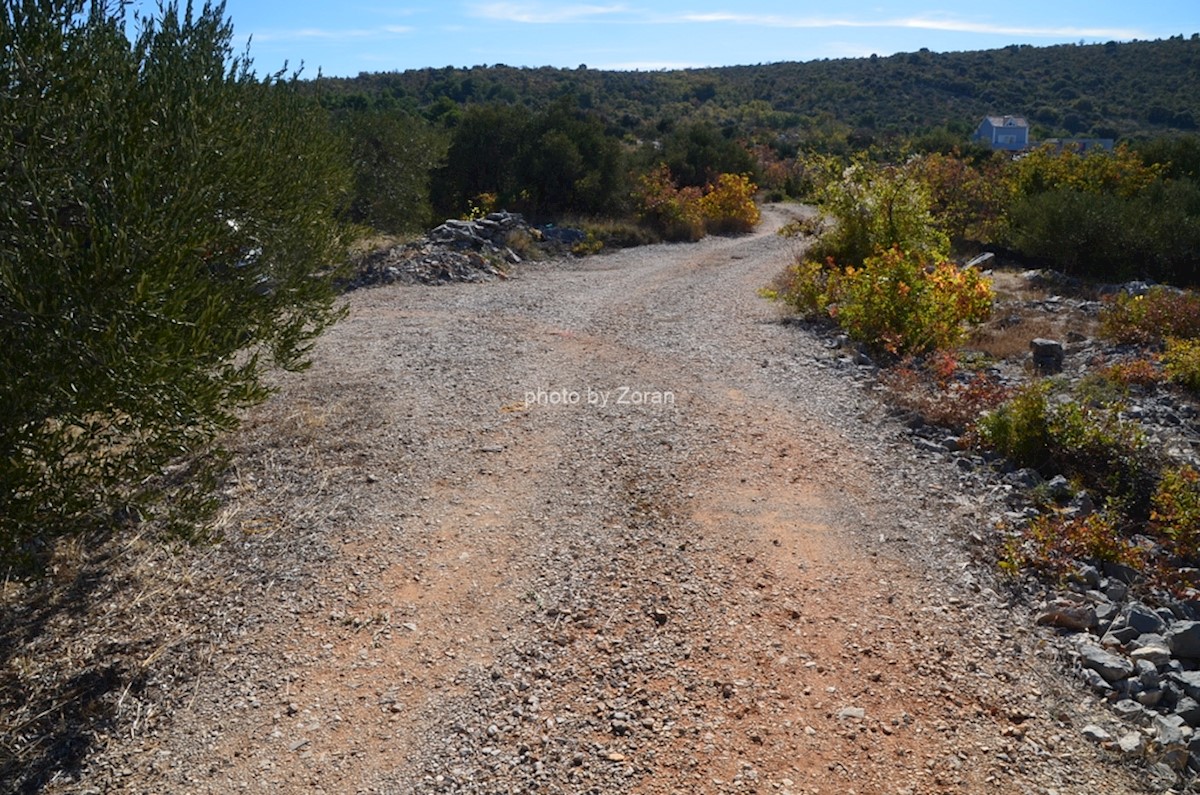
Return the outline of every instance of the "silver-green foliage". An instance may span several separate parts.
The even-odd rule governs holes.
[[[822,235],[809,256],[819,262],[831,256],[838,264],[857,266],[869,257],[894,247],[932,262],[944,260],[949,254],[949,240],[932,215],[930,188],[907,166],[881,165],[860,158],[828,179],[820,195],[821,208],[833,219],[832,227]],[[825,168],[831,171],[833,160]]]
[[[206,504],[219,433],[236,425],[236,409],[265,398],[264,367],[301,368],[314,337],[338,317],[330,263],[339,262],[340,232],[334,218],[349,183],[325,114],[295,92],[295,77],[256,76],[247,57],[235,57],[223,5],[181,8],[169,2],[152,18],[134,20],[132,40],[121,4],[78,0],[5,0],[0,21],[0,556],[35,554],[44,539],[86,527],[110,525],[115,517],[158,517],[190,524]]]

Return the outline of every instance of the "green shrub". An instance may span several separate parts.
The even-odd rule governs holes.
[[[1028,466],[1040,469],[1049,463],[1051,456],[1048,399],[1051,385],[1040,381],[1018,389],[1009,400],[997,409],[981,418],[977,426],[979,438],[983,445],[997,452],[1018,466]]]
[[[34,555],[45,538],[82,528],[158,516],[190,523],[209,502],[205,487],[217,461],[212,441],[237,422],[237,409],[267,395],[260,375],[267,366],[301,367],[314,337],[338,317],[329,264],[343,259],[335,215],[349,181],[325,112],[300,97],[293,81],[253,75],[248,59],[231,55],[232,30],[219,5],[194,14],[167,3],[131,43],[121,5],[57,2],[6,4],[0,33],[0,413],[0,555]],[[187,466],[166,468],[182,457]]]
[[[631,219],[627,220],[615,219],[598,219],[572,220],[568,218],[563,220],[563,226],[580,228],[592,239],[598,242],[604,249],[611,250],[635,247],[661,242],[661,238],[653,231]]]
[[[1130,223],[1137,209],[1133,200],[1110,194],[1093,194],[1069,188],[1059,188],[1021,197],[1011,207],[1009,217],[1010,231],[1007,243],[1021,252],[1065,273],[1099,279],[1122,280],[1150,274],[1144,255],[1152,246],[1145,224]]]
[[[1046,477],[1061,474],[1073,479],[1082,487],[1106,499],[1113,508],[1133,520],[1144,520],[1148,514],[1150,500],[1157,478],[1159,462],[1138,425],[1119,419],[1119,406],[1090,406],[1071,399],[1054,399],[1048,382],[1038,382],[1018,390],[1009,401],[980,419],[976,429],[980,442],[1019,466],[1037,469]]]
[[[1170,380],[1181,385],[1193,393],[1200,393],[1200,339],[1185,339],[1169,338],[1166,343],[1166,349],[1163,354],[1164,370]]]
[[[830,181],[821,193],[821,208],[834,220],[829,229],[819,238],[809,255],[818,262],[832,257],[836,262],[857,265],[880,251],[886,251],[895,247],[926,262],[937,262],[948,258],[950,249],[948,237],[938,226],[931,213],[932,199],[928,185],[907,169],[896,166],[881,166],[860,160],[844,170],[841,178]]]
[[[1010,207],[1004,243],[1066,273],[1097,279],[1114,280],[1142,277],[1187,284],[1195,283],[1200,272],[1200,185],[1187,178],[1167,179],[1160,165],[1147,166],[1131,151],[1119,146],[1114,153],[1100,151],[1084,154],[1038,150],[1011,164],[1003,181],[1008,187]]]
[[[841,292],[840,283],[844,271],[830,258],[823,263],[810,259],[800,259],[777,276],[770,285],[759,292],[765,298],[783,303],[806,319],[830,319],[830,308]]]

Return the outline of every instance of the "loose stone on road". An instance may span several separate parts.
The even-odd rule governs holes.
[[[965,530],[981,531],[972,508],[889,427],[871,396],[825,370],[820,345],[756,295],[793,257],[795,243],[772,234],[797,209],[766,208],[764,229],[752,236],[628,250],[604,256],[521,265],[513,279],[485,284],[381,287],[350,294],[350,316],[319,342],[312,370],[280,379],[280,391],[241,432],[227,541],[212,553],[236,570],[228,580],[256,586],[200,599],[196,631],[227,615],[227,635],[205,639],[207,664],[153,734],[107,748],[131,771],[113,790],[193,792],[556,793],[1077,793],[1146,791],[1086,725],[1125,734],[1076,684],[1056,673],[1054,644],[969,561]]]

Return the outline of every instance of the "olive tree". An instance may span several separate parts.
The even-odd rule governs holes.
[[[163,4],[153,16],[128,20],[120,2],[72,0],[5,0],[0,21],[0,556],[35,555],[48,539],[68,531],[155,519],[190,524],[209,501],[208,485],[220,459],[219,434],[236,425],[239,408],[266,398],[263,374],[267,367],[301,368],[315,336],[339,317],[331,264],[340,262],[341,233],[335,219],[349,184],[346,168],[325,114],[296,90],[298,75],[256,75],[247,55],[236,55],[223,5]]]

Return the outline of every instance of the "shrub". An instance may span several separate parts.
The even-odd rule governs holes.
[[[1119,362],[1103,368],[1100,372],[1102,377],[1125,388],[1132,387],[1154,387],[1161,379],[1161,375],[1151,360],[1140,358],[1124,362]]]
[[[641,177],[635,195],[639,218],[660,233],[665,239],[673,241],[697,241],[707,233],[738,233],[751,231],[760,221],[760,213],[753,199],[756,188],[747,175],[721,174],[714,183],[702,190],[695,187],[677,187],[669,167],[662,163],[651,172]]]
[[[1165,469],[1152,500],[1151,527],[1156,534],[1168,541],[1175,556],[1191,563],[1200,559],[1200,474],[1193,467],[1184,465]]]
[[[1008,402],[981,418],[977,426],[979,441],[1019,466],[1036,468],[1046,477],[1061,474],[1074,479],[1084,487],[1107,499],[1111,507],[1133,520],[1143,519],[1148,515],[1150,498],[1156,481],[1159,464],[1144,435],[1135,424],[1120,420],[1118,406],[1090,406],[1071,399],[1051,400],[1051,386],[1044,381],[1019,389]]]
[[[666,239],[672,241],[694,241],[703,237],[704,227],[700,204],[701,190],[694,188],[677,188],[668,166],[662,164],[655,169],[640,178],[635,196],[639,218],[656,230]]]
[[[980,170],[958,156],[939,154],[930,154],[910,161],[908,168],[929,190],[931,215],[936,223],[956,245],[968,241],[991,242],[998,238],[1002,230],[1004,212],[1007,206],[1007,196],[999,171],[998,161],[990,161]]]
[[[1149,273],[1143,253],[1151,248],[1145,224],[1130,223],[1134,210],[1131,201],[1117,195],[1088,193],[1072,188],[1057,188],[1018,198],[1010,209],[1008,243],[1019,251],[1067,274],[1114,280],[1122,280]]]
[[[1107,302],[1100,315],[1102,337],[1118,343],[1161,344],[1169,337],[1184,339],[1200,337],[1200,294],[1161,287],[1153,287],[1145,295],[1133,296],[1123,293]]]
[[[809,259],[802,259],[785,269],[770,285],[761,291],[761,295],[769,300],[782,302],[807,319],[829,319],[831,306],[841,293],[840,283],[843,271],[831,258],[822,263]]]
[[[812,249],[811,256],[818,261],[831,257],[838,262],[858,265],[869,257],[896,247],[926,262],[935,262],[947,259],[949,252],[949,240],[936,224],[931,212],[932,201],[928,186],[906,169],[895,166],[880,166],[860,160],[844,170],[841,178],[828,182],[821,195],[821,208],[833,218],[833,223]]]
[[[955,346],[966,335],[965,324],[982,322],[990,314],[992,299],[990,282],[974,269],[961,269],[951,263],[943,262],[932,265],[918,255],[908,254],[895,247],[866,259],[860,268],[847,267],[836,283],[838,290],[830,310],[838,322],[852,337],[895,356]]]
[[[583,219],[579,220],[563,219],[563,226],[580,228],[592,239],[599,243],[603,249],[617,249],[635,247],[662,241],[656,233],[645,226],[632,220],[612,219]]]
[[[1009,400],[997,409],[981,418],[977,428],[980,442],[1019,466],[1031,466],[1039,469],[1048,464],[1051,456],[1050,449],[1048,407],[1049,383],[1039,382],[1018,389]]]
[[[725,173],[719,176],[714,184],[710,186],[700,201],[700,208],[706,230],[711,234],[732,234],[747,233],[753,230],[761,220],[761,215],[758,207],[754,200],[754,195],[757,189],[748,176]]]
[[[928,423],[963,433],[972,432],[976,423],[984,413],[995,409],[1010,397],[1011,391],[994,376],[981,372],[975,373],[965,380],[958,379],[955,358],[946,352],[937,351],[926,362],[916,362],[910,359],[883,372],[880,381],[889,391],[893,402],[917,413]]]
[[[0,297],[0,555],[36,555],[41,542],[57,533],[159,516],[189,524],[209,502],[205,487],[217,461],[214,439],[236,423],[236,410],[267,395],[260,375],[270,364],[301,368],[313,338],[338,317],[329,264],[343,258],[335,213],[350,183],[325,112],[299,97],[294,80],[255,77],[248,59],[231,57],[231,25],[209,4],[197,15],[166,3],[156,20],[144,20],[135,42],[126,38],[123,6],[67,1],[6,5],[0,37]],[[188,465],[163,474],[182,455]]]
[[[1170,380],[1181,385],[1193,393],[1200,393],[1200,339],[1185,339],[1169,338],[1166,343],[1166,349],[1163,354],[1164,370]]]
[[[1031,151],[1015,161],[1009,170],[1007,182],[1011,196],[1028,196],[1056,190],[1070,190],[1094,196],[1104,194],[1125,198],[1136,196],[1153,184],[1160,174],[1161,166],[1147,165],[1138,154],[1122,144],[1110,153],[1099,149],[1084,153],[1065,148],[1060,150],[1047,146]]]
[[[1074,388],[1074,392],[1078,400],[1093,405],[1119,407],[1127,401],[1132,393],[1144,393],[1152,390],[1164,379],[1155,362],[1144,358],[1139,358],[1098,367],[1082,378]]]
[[[1191,179],[1165,179],[1162,165],[1148,166],[1122,146],[1111,154],[1100,151],[1084,154],[1039,150],[1021,158],[1008,168],[1006,180],[1011,208],[1004,243],[1065,272],[1116,281],[1137,276],[1192,284],[1200,274],[1200,188]]]
[[[822,263],[807,258],[788,268],[771,286],[761,292],[766,298],[782,301],[806,317],[830,316],[853,338],[891,356],[911,355],[938,349],[949,349],[965,339],[968,324],[980,323],[990,315],[993,297],[990,281],[974,269],[961,269],[949,262],[930,264],[919,257],[893,248],[866,259],[860,267],[839,267],[831,258]]]
[[[1102,561],[1115,563],[1137,569],[1142,568],[1146,562],[1145,551],[1122,533],[1121,518],[1117,513],[1101,511],[1077,519],[1044,514],[1034,519],[1021,533],[1025,542],[1010,551],[1010,564],[1017,566],[1030,565],[1064,575],[1075,569],[1080,561]]]

